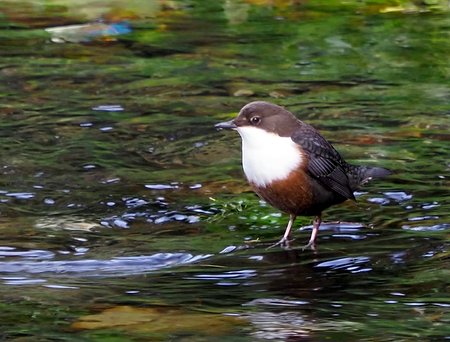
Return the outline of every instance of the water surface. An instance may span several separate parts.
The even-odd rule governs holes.
[[[449,339],[449,173],[449,7],[444,1],[425,4],[379,2],[371,4],[357,2],[237,1],[51,1],[5,1],[0,4],[0,141],[2,146],[0,189],[0,248],[1,338],[5,340],[78,341],[219,340],[242,341],[277,340],[408,341]],[[215,132],[213,124],[233,117],[246,102],[264,99],[284,106],[321,131],[350,162],[391,168],[395,175],[370,184],[357,194],[357,204],[348,202],[325,211],[325,224],[320,232],[317,251],[301,250],[310,233],[311,218],[299,218],[292,249],[265,248],[281,237],[288,218],[261,202],[247,187],[240,167],[240,138],[232,132]]]

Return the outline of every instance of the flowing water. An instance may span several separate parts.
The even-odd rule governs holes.
[[[222,1],[157,1],[13,0],[0,2],[0,169],[0,339],[11,341],[389,341],[439,341],[450,338],[449,257],[450,83],[450,11],[447,1],[399,2],[226,0]],[[240,167],[240,140],[236,132],[215,132],[214,123],[232,118],[245,103],[258,99],[281,104],[321,131],[349,162],[388,167],[395,173],[387,179],[371,183],[357,194],[357,203],[348,202],[326,210],[316,252],[300,248],[309,239],[311,218],[299,218],[294,233],[296,239],[290,249],[265,248],[282,235],[288,217],[259,201],[246,184]]]

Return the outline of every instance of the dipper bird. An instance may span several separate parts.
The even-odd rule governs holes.
[[[292,227],[297,216],[315,216],[310,240],[306,246],[314,249],[321,220],[322,211],[331,206],[343,202],[348,199],[355,200],[354,193],[360,186],[373,178],[380,178],[389,175],[391,171],[379,167],[357,166],[348,164],[325,138],[314,128],[298,119],[290,112],[282,107],[271,103],[260,101],[256,101],[247,104],[240,111],[237,117],[233,120],[216,124],[216,128],[237,130],[242,139],[242,164],[245,175],[252,188],[261,198],[274,207],[290,215],[289,221],[284,234],[280,241],[274,245],[288,246]]]

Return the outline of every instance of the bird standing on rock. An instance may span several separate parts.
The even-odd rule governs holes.
[[[355,166],[347,163],[327,140],[323,137],[311,126],[297,119],[293,114],[282,107],[271,103],[260,101],[256,101],[247,104],[240,111],[237,117],[233,120],[216,124],[215,128],[237,130],[242,139],[242,162],[245,175],[252,188],[261,198],[274,207],[290,215],[289,221],[284,234],[280,241],[274,245],[289,246],[290,233],[296,217],[300,215],[309,216],[315,216],[310,240],[306,246],[314,249],[321,220],[322,211],[331,206],[343,202],[348,199],[355,200],[354,193],[360,186],[373,178],[381,178],[390,174],[389,170],[378,167]]]

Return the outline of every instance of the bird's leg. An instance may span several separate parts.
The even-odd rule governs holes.
[[[282,238],[276,243],[268,247],[268,248],[272,248],[279,245],[287,247],[289,247],[289,239],[291,230],[293,225],[296,218],[296,215],[290,214],[289,219],[289,221],[284,234]]]
[[[313,223],[313,227],[309,242],[303,248],[303,250],[310,248],[313,250],[315,250],[317,237],[319,229],[319,227],[322,221],[321,220],[321,214],[319,214],[319,215],[315,217]]]

